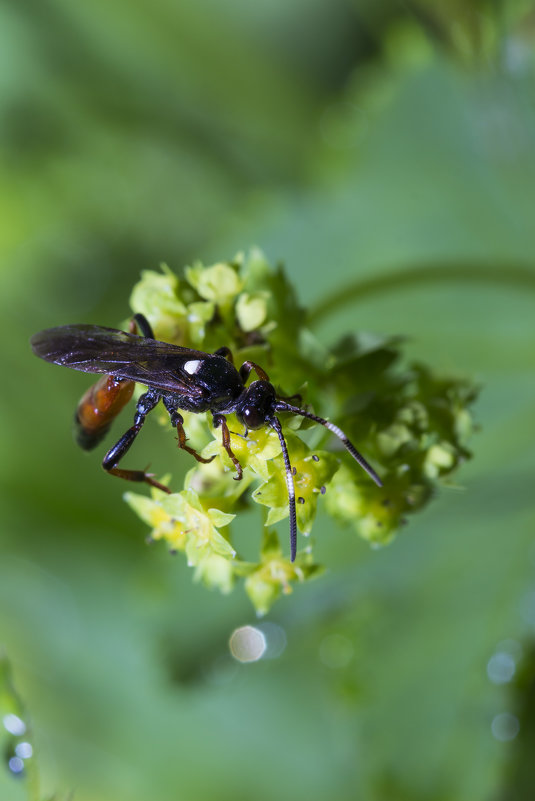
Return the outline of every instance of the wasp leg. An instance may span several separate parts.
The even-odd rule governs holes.
[[[106,454],[102,462],[102,467],[110,474],[133,482],[144,482],[165,492],[170,493],[169,489],[155,480],[144,471],[125,469],[117,467],[119,462],[129,450],[146,419],[146,415],[156,406],[159,400],[159,396],[149,392],[141,396],[138,401],[133,425]]]
[[[193,448],[186,444],[187,440],[183,425],[183,419],[176,409],[168,406],[164,400],[164,405],[165,405],[170,417],[171,423],[176,429],[177,433],[178,445],[180,449],[184,450],[193,456],[198,462],[206,464],[211,462],[215,457],[215,455],[209,458],[204,458]]]
[[[213,355],[222,356],[228,360],[232,364],[234,364],[233,356],[232,352],[228,347],[224,346],[215,351]]]
[[[251,361],[245,361],[239,369],[239,373],[242,380],[244,384],[249,376],[250,372],[254,370],[259,378],[260,379],[265,381],[269,381],[269,378],[267,374],[260,366],[255,363]]]
[[[242,479],[243,475],[243,471],[239,461],[231,449],[230,444],[230,433],[224,416],[219,414],[213,414],[213,423],[215,428],[221,427],[222,431],[222,444],[228,455],[232,461],[236,469],[237,474],[233,479],[238,481]]]

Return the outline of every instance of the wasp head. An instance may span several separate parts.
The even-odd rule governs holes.
[[[265,425],[266,421],[273,417],[274,409],[276,401],[275,389],[269,381],[262,380],[258,380],[253,382],[244,392],[236,409],[236,415],[239,421],[244,424],[247,429],[255,430]]]

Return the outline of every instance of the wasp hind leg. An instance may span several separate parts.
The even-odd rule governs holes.
[[[154,334],[151,326],[144,314],[138,313],[133,316],[130,324],[129,329],[131,333],[136,333],[136,326],[139,331],[141,335],[146,338],[155,339]]]
[[[129,481],[138,482],[144,482],[167,493],[171,493],[169,489],[157,481],[145,471],[120,468],[116,466],[129,450],[145,421],[147,415],[157,404],[160,396],[146,393],[139,398],[133,425],[106,454],[102,462],[102,467],[110,474]]]

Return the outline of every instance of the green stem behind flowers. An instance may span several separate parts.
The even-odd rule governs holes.
[[[527,290],[535,291],[535,268],[516,264],[489,265],[485,264],[449,264],[445,263],[392,271],[372,278],[359,279],[346,285],[342,288],[324,298],[309,311],[308,320],[309,325],[314,325],[346,306],[357,303],[374,295],[385,294],[409,287],[452,282],[503,286],[520,291]]]

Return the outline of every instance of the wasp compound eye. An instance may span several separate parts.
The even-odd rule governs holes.
[[[259,410],[252,406],[246,406],[243,410],[240,416],[243,418],[243,421],[247,428],[254,430],[259,428],[263,425],[265,421],[265,417]]]

